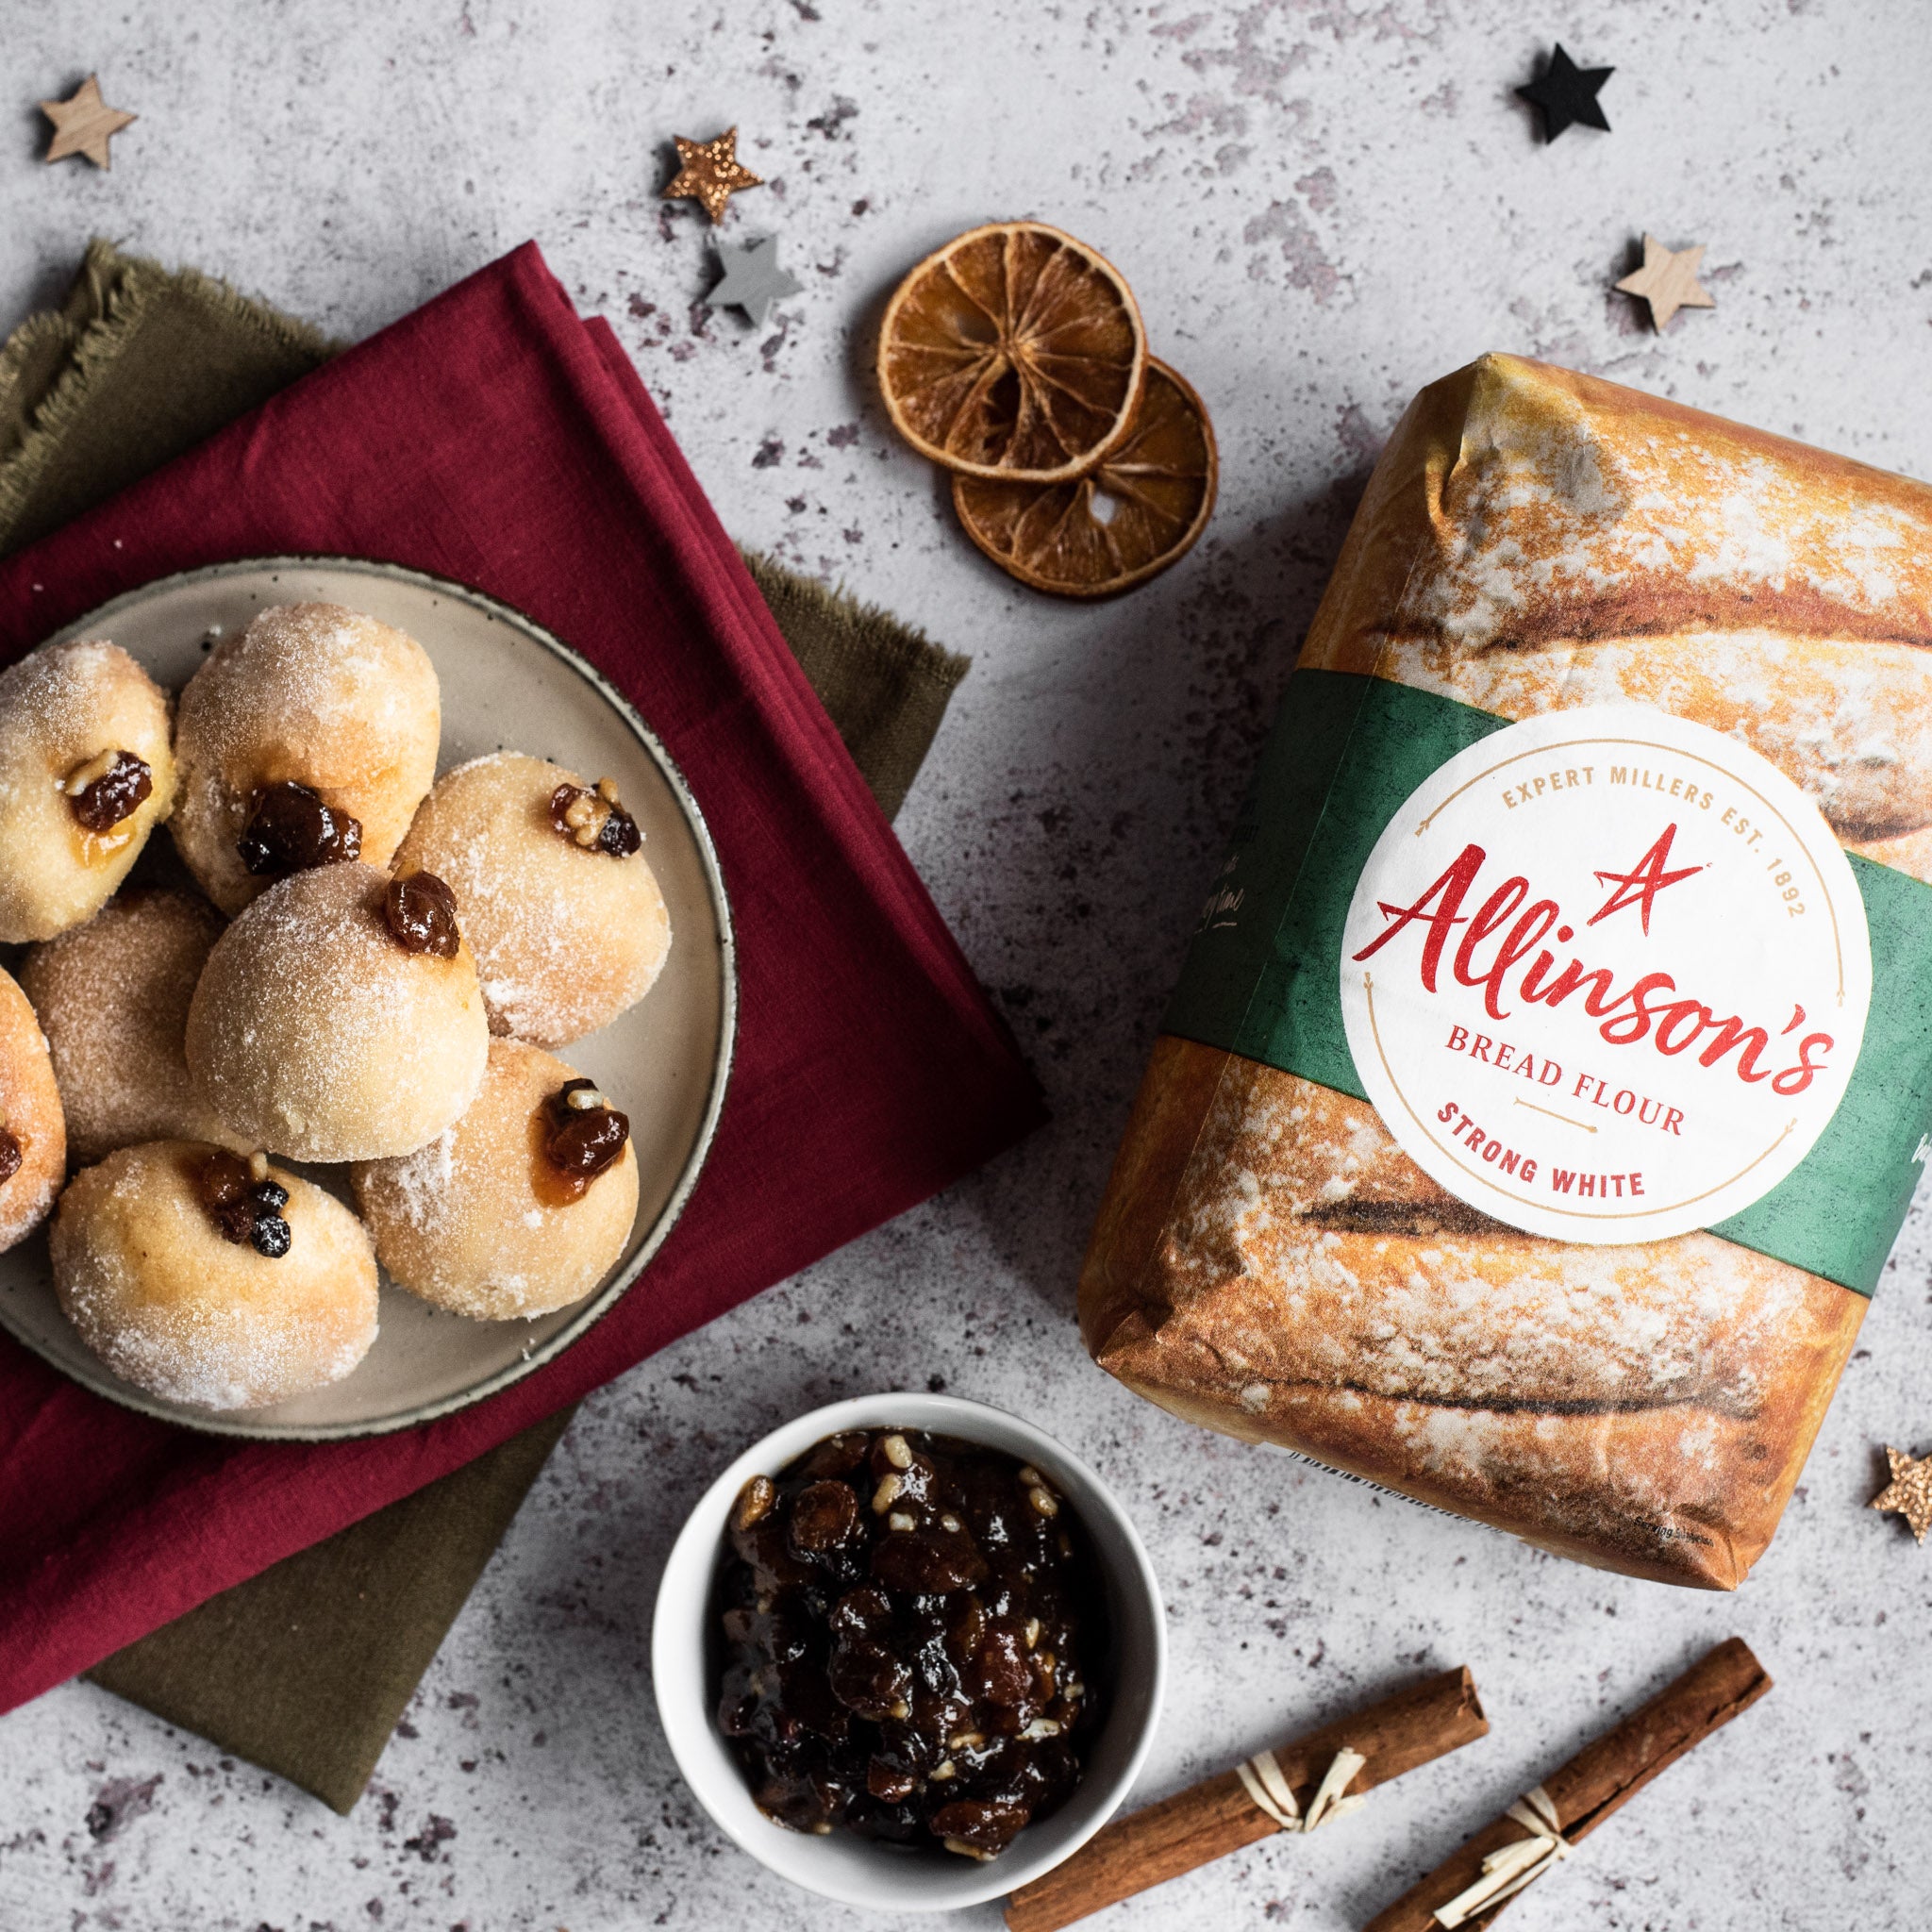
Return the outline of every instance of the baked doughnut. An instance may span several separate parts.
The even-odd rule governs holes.
[[[191,1078],[184,1053],[184,1032],[193,989],[224,923],[205,901],[181,891],[132,889],[115,897],[87,924],[27,953],[19,976],[47,1037],[66,1114],[69,1155],[77,1165],[90,1165],[115,1148],[151,1140],[176,1138],[232,1143],[244,1151],[253,1143],[230,1134]]]
[[[47,1047],[32,1006],[17,983],[0,970],[0,1251],[11,1247],[38,1225],[52,1207],[65,1171],[66,1142],[62,1106]]]
[[[127,653],[109,642],[78,641],[39,649],[0,675],[0,941],[16,943],[49,939],[87,920],[113,894],[135,861],[154,825],[168,815],[176,794],[167,696]]]
[[[225,913],[236,914],[276,877],[313,864],[357,859],[385,867],[433,780],[441,722],[438,676],[422,647],[400,630],[336,605],[304,603],[262,610],[240,637],[224,640],[181,692],[177,734],[181,801],[173,826],[175,844],[204,891]]]
[[[409,1152],[434,1138],[464,1113],[483,1079],[489,1035],[475,972],[446,890],[423,877],[391,881],[369,865],[345,862],[296,873],[256,899],[215,943],[194,992],[185,1031],[187,1065],[231,1132],[292,1158],[325,1161],[369,1159]]]
[[[352,1212],[320,1188],[289,1173],[198,1141],[160,1141],[121,1149],[75,1176],[62,1196],[50,1239],[54,1278],[60,1304],[89,1348],[118,1376],[157,1396],[210,1409],[256,1408],[339,1380],[358,1366],[377,1335],[378,1276],[368,1235]]]
[[[550,1047],[564,1044],[607,1024],[646,993],[663,966],[671,939],[668,913],[658,883],[640,848],[642,838],[608,780],[591,789],[569,770],[520,754],[499,753],[472,761],[445,774],[424,804],[397,854],[398,868],[422,866],[448,881],[464,910],[466,936],[475,954],[492,1030]]]
[[[357,1198],[375,1241],[377,1257],[397,1284],[438,1307],[479,1319],[535,1317],[590,1294],[618,1259],[633,1226],[639,1197],[638,1168],[625,1120],[563,1061],[520,1041],[492,1040],[483,1089],[461,1121],[412,1155],[357,1166],[353,1174]],[[567,1097],[574,1089],[586,1103],[574,1108]]]

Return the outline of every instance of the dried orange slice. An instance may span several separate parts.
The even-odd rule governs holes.
[[[959,474],[1051,484],[1082,474],[1124,439],[1138,406],[1148,358],[1141,315],[1125,280],[1103,257],[1055,227],[1019,221],[982,226],[956,239],[914,268],[891,297],[882,322],[876,367],[894,427],[925,457]]]
[[[956,509],[971,540],[1011,575],[1035,589],[1066,596],[1092,598],[1112,595],[1144,582],[1179,559],[1196,541],[1211,514],[1218,482],[1218,457],[1212,427],[1201,400],[1185,379],[1162,362],[1150,358],[1141,407],[1124,441],[1088,475],[1049,486],[958,475],[952,486]]]

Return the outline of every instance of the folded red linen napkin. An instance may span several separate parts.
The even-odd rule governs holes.
[[[0,1337],[0,1710],[28,1699],[204,1600],[477,1456],[682,1335],[974,1169],[1043,1118],[1038,1090],[812,692],[612,332],[579,319],[533,244],[525,245],[61,531],[0,565],[0,663],[111,595],[175,571],[253,555],[310,552],[382,558],[467,582],[520,608],[581,650],[634,701],[678,761],[709,822],[734,908],[741,984],[736,1067],[708,1163],[683,1217],[638,1286],[568,1353],[499,1396],[434,1424],[385,1438],[318,1446],[239,1443],[158,1424],[92,1396]]]

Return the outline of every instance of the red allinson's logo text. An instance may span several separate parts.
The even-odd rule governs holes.
[[[1681,984],[1677,974],[1662,970],[1641,973],[1620,987],[1612,967],[1590,965],[1574,952],[1561,967],[1546,938],[1565,947],[1577,934],[1555,898],[1537,895],[1527,876],[1513,873],[1479,896],[1488,854],[1472,841],[1417,899],[1407,905],[1375,902],[1388,924],[1351,958],[1364,963],[1415,926],[1420,942],[1415,960],[1423,989],[1435,994],[1444,964],[1459,985],[1481,990],[1485,1010],[1492,1021],[1507,1021],[1519,1004],[1556,1008],[1578,994],[1606,1043],[1624,1048],[1647,1044],[1667,1058],[1693,1054],[1698,1066],[1729,1072],[1747,1085],[1769,1081],[1772,1091],[1790,1097],[1808,1089],[1836,1041],[1830,1032],[1806,1029],[1806,1008],[1795,1002],[1790,1017],[1722,1013]],[[1703,866],[1670,867],[1674,823],[1628,872],[1598,871],[1595,878],[1616,890],[1586,924],[1591,927],[1628,907],[1638,909],[1645,938],[1657,894],[1690,879]]]

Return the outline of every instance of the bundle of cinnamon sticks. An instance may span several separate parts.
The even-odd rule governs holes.
[[[1064,1863],[1011,1896],[1005,1913],[1009,1932],[1050,1932],[1282,1830],[1302,1830],[1354,1807],[1364,1792],[1487,1734],[1489,1728],[1467,1667],[1441,1673],[1388,1699],[1255,1757],[1235,1769],[1110,1824]],[[1377,1916],[1364,1932],[1447,1932],[1491,1925],[1511,1899],[1568,1857],[1573,1848],[1670,1765],[1764,1694],[1772,1681],[1745,1644],[1735,1637],[1719,1645],[1638,1710],[1576,1754]]]
[[[1065,1862],[1011,1896],[1005,1916],[1011,1932],[1049,1932],[1282,1830],[1284,1818],[1309,1819],[1340,1753],[1351,1753],[1361,1761],[1331,1794],[1326,1815],[1336,1816],[1335,1798],[1346,1801],[1487,1734],[1489,1727],[1468,1668],[1447,1670],[1369,1707],[1276,1747],[1169,1799],[1112,1822]]]

